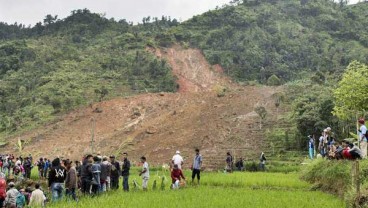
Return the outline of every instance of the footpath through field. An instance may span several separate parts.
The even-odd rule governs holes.
[[[334,196],[317,191],[311,191],[311,185],[300,180],[298,174],[268,173],[239,173],[228,174],[220,173],[204,173],[201,186],[193,186],[189,185],[181,190],[169,190],[169,178],[167,178],[166,190],[160,190],[161,182],[162,177],[159,177],[160,173],[150,178],[150,187],[152,187],[153,181],[157,180],[157,190],[149,190],[147,193],[139,190],[132,190],[128,193],[125,193],[121,190],[93,198],[82,198],[79,203],[65,201],[57,204],[53,204],[49,207],[86,207],[90,208],[113,207],[148,207],[152,208],[175,207],[206,207],[210,208],[219,207],[270,207],[281,208],[288,207],[293,208],[322,207],[326,208],[331,207],[345,207],[345,203],[340,199]],[[132,176],[131,180],[135,179],[139,182],[140,178]],[[186,172],[186,176],[190,176],[190,172]]]

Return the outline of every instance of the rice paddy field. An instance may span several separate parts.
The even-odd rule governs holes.
[[[144,192],[130,184],[131,191],[127,193],[121,190],[109,192],[93,198],[87,197],[81,197],[79,202],[70,201],[65,199],[61,202],[48,204],[48,207],[62,208],[71,207],[101,208],[108,207],[147,207],[151,208],[174,207],[181,207],[185,208],[200,207],[208,208],[221,207],[264,207],[287,208],[330,207],[345,207],[343,200],[331,195],[317,191],[311,191],[311,185],[300,180],[298,174],[294,173],[285,174],[283,173],[260,173],[238,172],[229,174],[221,173],[202,173],[201,186],[188,184],[180,190],[172,190],[169,188],[171,180],[168,177],[168,173],[160,173],[154,174],[152,171],[148,191]],[[158,175],[167,175],[165,189],[161,190],[161,184],[162,178]],[[132,175],[130,178],[131,182],[135,179],[140,184],[140,177]],[[157,186],[153,189],[153,181],[157,180]],[[190,172],[186,172],[186,176],[190,178]]]

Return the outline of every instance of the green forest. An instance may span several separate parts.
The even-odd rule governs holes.
[[[87,9],[73,10],[67,18],[59,19],[57,15],[46,15],[44,19],[31,28],[19,23],[12,24],[0,23],[0,133],[7,134],[32,128],[38,125],[51,120],[57,115],[88,104],[110,98],[148,92],[175,92],[178,87],[169,65],[146,51],[147,47],[168,47],[174,44],[201,49],[210,64],[220,64],[232,79],[242,84],[285,85],[291,108],[292,123],[300,135],[305,135],[318,132],[327,126],[342,130],[338,134],[347,135],[357,112],[363,115],[367,108],[367,86],[361,94],[363,105],[353,107],[352,111],[347,111],[344,100],[336,89],[344,90],[342,81],[348,77],[343,72],[367,69],[368,57],[368,3],[349,5],[344,1],[335,2],[330,0],[234,0],[228,4],[182,22],[170,17],[144,17],[141,23],[135,25],[127,20],[108,19],[102,15],[93,13]],[[366,75],[361,82],[367,82]]]

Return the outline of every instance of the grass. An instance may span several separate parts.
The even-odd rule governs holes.
[[[180,190],[173,191],[168,188],[164,191],[158,190],[145,192],[141,191],[134,191],[131,185],[131,192],[126,193],[121,190],[109,192],[98,197],[91,198],[87,197],[82,198],[78,203],[64,200],[62,202],[51,204],[47,207],[63,208],[70,207],[86,207],[90,208],[111,207],[148,207],[152,208],[159,207],[224,207],[326,207],[345,207],[345,203],[337,197],[317,191],[310,191],[310,184],[299,180],[299,174],[267,173],[249,173],[248,172],[227,174],[221,173],[202,173],[201,186],[188,186]],[[149,186],[152,187],[152,183],[156,179],[158,183],[157,186],[160,187],[160,181],[156,173],[152,172]],[[140,182],[139,177],[132,175],[131,180],[136,179]],[[189,179],[190,172],[184,172]],[[170,182],[167,183],[166,187],[168,187]]]
[[[215,188],[203,186],[198,188],[189,188],[176,191],[135,192],[125,193],[119,191],[111,193],[95,198],[84,198],[77,204],[73,202],[66,202],[55,204],[49,207],[87,207],[91,208],[98,207],[148,207],[152,208],[173,207],[201,207],[205,208],[220,207],[284,207],[288,207],[292,208],[297,207],[343,207],[344,203],[332,196],[318,192],[292,191],[283,191],[255,190],[232,188]]]
[[[202,185],[215,186],[229,187],[246,188],[256,188],[279,189],[309,189],[310,185],[306,182],[300,181],[299,179],[299,175],[295,173],[284,174],[282,173],[268,173],[258,172],[254,173],[244,172],[243,173],[239,172],[236,172],[231,174],[224,174],[212,173],[206,174],[206,178],[203,180]]]

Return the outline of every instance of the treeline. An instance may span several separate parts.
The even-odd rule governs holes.
[[[238,81],[274,85],[291,82],[292,89],[304,90],[309,89],[307,93],[296,94],[293,104],[293,110],[300,134],[305,134],[313,127],[317,133],[323,126],[338,126],[338,122],[331,112],[334,107],[333,100],[329,95],[345,69],[354,59],[364,63],[368,63],[368,3],[347,5],[345,1],[334,2],[330,0],[234,0],[227,5],[194,17],[183,23],[169,17],[144,17],[141,24],[135,25],[125,20],[106,19],[103,15],[93,13],[86,9],[72,11],[70,16],[61,19],[53,15],[48,15],[33,27],[27,27],[21,24],[10,24],[0,23],[0,114],[0,131],[11,132],[52,118],[56,113],[66,111],[75,107],[111,97],[144,92],[175,91],[177,87],[169,65],[146,51],[147,47],[167,47],[178,42],[186,47],[199,47],[211,64],[220,64],[228,75]]]
[[[261,83],[267,83],[268,78],[275,75],[284,82],[302,78],[308,74],[320,72],[339,76],[345,67],[353,60],[368,62],[368,34],[367,3],[361,3],[354,5],[346,5],[346,1],[334,3],[330,0],[292,0],[288,1],[274,0],[250,0],[238,1],[234,0],[232,4],[194,17],[180,26],[171,30],[177,40],[186,42],[193,46],[201,48],[209,61],[213,64],[221,64],[232,77],[240,81],[256,80]]]
[[[135,25],[124,20],[116,21],[84,9],[73,11],[70,16],[60,20],[57,16],[47,15],[42,23],[37,23],[33,28],[15,24],[11,25],[1,24],[0,47],[0,132],[10,133],[21,129],[28,128],[54,118],[57,113],[65,112],[79,106],[103,100],[109,97],[124,96],[144,92],[173,92],[177,90],[176,78],[172,75],[170,67],[164,60],[157,59],[154,55],[146,50],[147,46],[155,47],[160,44],[167,44],[165,39],[161,39],[163,31],[178,24],[177,20],[166,17],[151,19],[147,17],[143,24]]]

